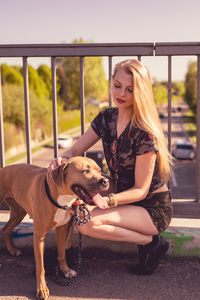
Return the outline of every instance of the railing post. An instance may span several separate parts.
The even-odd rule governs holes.
[[[31,164],[32,160],[31,151],[31,141],[30,122],[30,108],[29,97],[29,93],[28,74],[28,68],[27,57],[23,57],[23,70],[24,88],[24,97],[25,111],[25,115],[26,133],[26,140],[27,158],[27,163],[30,164]]]
[[[83,135],[85,131],[85,106],[84,89],[84,57],[80,57],[80,100],[81,116],[81,135]]]
[[[196,201],[199,202],[200,202],[200,55],[198,55],[197,58],[197,130],[196,153],[196,190],[197,188],[196,195]]]
[[[108,69],[109,73],[109,107],[113,106],[112,105],[112,56],[109,56],[109,71]]]
[[[1,64],[0,67],[0,166],[2,169],[5,165],[4,152],[4,138],[3,121],[3,112],[2,95],[1,78]]]
[[[54,158],[57,158],[58,156],[58,143],[57,136],[58,138],[57,120],[57,102],[56,85],[56,70],[55,57],[51,57],[51,72],[52,90],[52,100],[53,118],[53,128],[54,146]]]
[[[171,68],[172,62],[171,56],[168,56],[168,149],[171,154],[171,139],[172,135],[171,122],[172,121],[171,118],[171,70],[172,72]]]

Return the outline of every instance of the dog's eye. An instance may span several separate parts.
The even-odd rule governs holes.
[[[81,172],[86,174],[90,172],[90,170],[88,169],[86,169]]]

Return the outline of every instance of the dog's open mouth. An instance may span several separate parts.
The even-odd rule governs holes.
[[[86,203],[91,205],[95,205],[94,200],[93,202],[93,197],[99,193],[95,192],[91,192],[89,193],[85,188],[78,184],[73,184],[71,187],[71,188],[76,195],[82,200]]]

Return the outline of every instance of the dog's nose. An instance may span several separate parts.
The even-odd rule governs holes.
[[[99,183],[104,186],[107,186],[109,182],[110,181],[106,178],[101,178],[103,179],[100,179]]]

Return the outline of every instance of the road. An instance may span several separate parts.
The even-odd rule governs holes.
[[[196,175],[195,160],[176,160],[175,163],[172,176],[171,184],[172,198],[175,199],[195,199],[195,180]],[[182,113],[188,109],[187,105],[182,104],[182,111],[177,111],[172,113],[172,144],[178,139],[190,140],[187,133],[184,129],[182,117]],[[167,116],[161,120],[161,121],[166,138],[168,135],[168,120]]]

